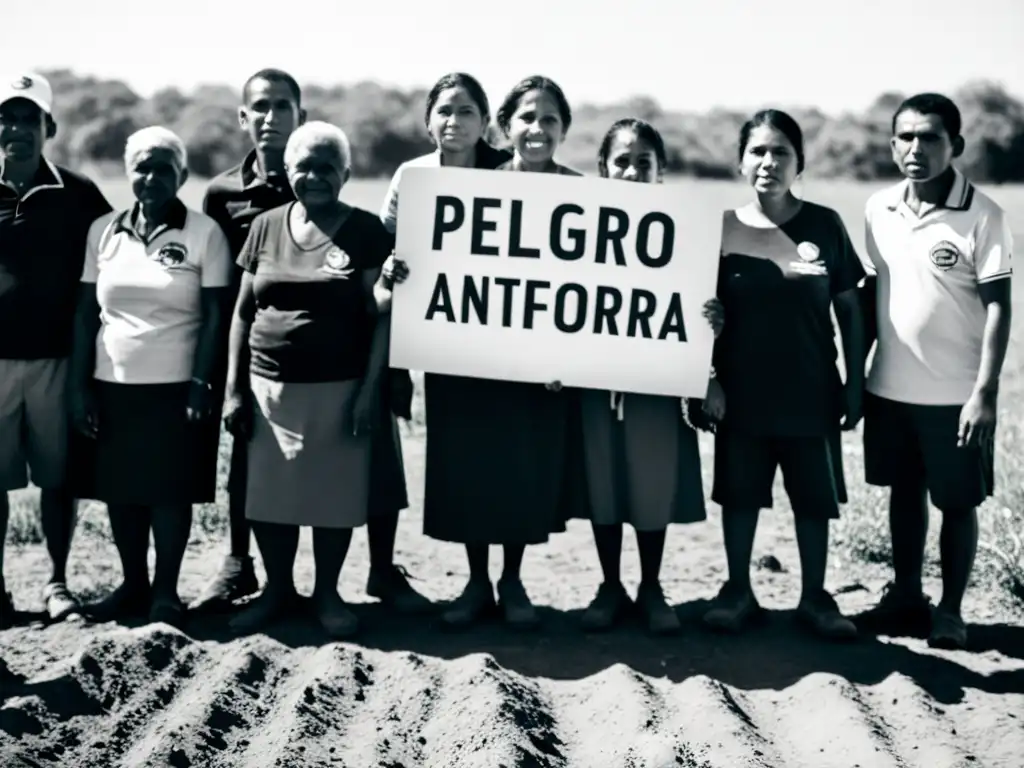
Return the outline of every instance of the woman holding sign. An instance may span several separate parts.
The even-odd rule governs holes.
[[[522,629],[536,626],[538,617],[521,581],[520,569],[526,546],[545,542],[551,533],[563,531],[571,502],[581,503],[585,493],[580,436],[577,395],[555,383],[549,385],[428,375],[426,386],[428,434],[423,530],[432,538],[465,544],[471,574],[466,588],[442,616],[448,626],[467,626],[497,607],[488,571],[489,544],[504,545],[504,569],[496,591],[507,625]],[[553,157],[571,122],[571,109],[557,84],[536,76],[520,83],[508,95],[498,112],[497,121],[512,143],[515,154],[499,165],[501,170],[580,174],[554,162]],[[438,116],[427,119],[439,147],[439,159],[447,164],[449,158],[482,168],[481,158],[492,159],[495,152],[480,139],[489,119],[483,91],[465,79],[440,91],[433,103]],[[405,280],[407,266],[396,261],[393,276],[398,283]]]
[[[590,497],[590,517],[604,580],[582,618],[583,627],[592,631],[610,629],[632,604],[619,578],[623,525],[630,522],[636,531],[642,577],[635,601],[652,633],[663,634],[679,630],[679,619],[666,601],[659,576],[668,524],[704,521],[706,514],[697,434],[688,421],[690,401],[677,398],[586,389],[582,393],[583,430]],[[613,124],[599,147],[598,167],[601,177],[643,183],[661,183],[667,161],[663,140],[658,131],[645,121],[629,117]],[[720,384],[712,379],[703,410],[713,417],[721,416],[723,400]],[[721,304],[714,298],[704,305],[704,314],[718,336],[722,327]]]
[[[704,620],[712,627],[736,632],[761,612],[749,579],[750,558],[760,509],[771,507],[774,475],[780,466],[793,511],[801,560],[802,594],[796,616],[818,634],[833,639],[851,638],[857,631],[824,588],[830,520],[839,516],[839,505],[846,502],[839,429],[853,429],[861,417],[863,378],[863,325],[855,288],[865,272],[837,212],[795,197],[790,187],[804,166],[802,134],[796,122],[784,112],[767,110],[756,113],[742,128],[739,145],[740,170],[756,194],[748,206],[724,213],[718,293],[724,305],[726,325],[715,347],[715,365],[725,393],[726,414],[716,436],[713,500],[721,504],[729,577]],[[830,311],[834,303],[848,370],[845,388],[836,366],[837,354]]]
[[[247,510],[265,565],[268,579],[264,593],[231,623],[237,631],[256,631],[293,607],[297,598],[292,574],[301,526],[312,526],[316,578],[311,604],[323,628],[334,638],[355,633],[359,623],[337,592],[338,577],[350,543],[352,529],[367,522],[372,448],[369,432],[375,413],[375,399],[386,364],[387,337],[378,331],[378,315],[387,299],[377,300],[374,287],[394,240],[374,214],[343,204],[338,196],[349,175],[351,151],[343,130],[322,122],[309,122],[293,131],[287,143],[283,161],[296,201],[257,215],[237,261],[244,271],[230,332],[225,425],[236,438],[249,438]]]

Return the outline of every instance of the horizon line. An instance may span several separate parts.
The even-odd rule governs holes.
[[[202,81],[183,88],[169,82],[150,91],[138,88],[127,79],[118,77],[107,77],[82,71],[70,65],[33,67],[29,70],[42,74],[59,72],[70,74],[79,79],[90,79],[102,82],[121,82],[142,99],[148,100],[162,90],[173,89],[185,96],[190,97],[201,88],[220,88],[231,89],[241,96],[241,87],[220,81]],[[764,102],[758,106],[718,104],[702,110],[666,107],[659,98],[649,93],[637,92],[616,100],[601,102],[580,100],[577,107],[613,108],[633,99],[650,99],[664,115],[706,115],[719,111],[743,113],[763,108],[770,102]],[[403,85],[383,80],[362,79],[353,81],[339,81],[329,84],[322,81],[308,81],[298,83],[304,95],[307,88],[330,90],[334,88],[352,88],[365,84],[372,84],[387,89],[406,93],[427,92],[433,84]],[[1016,101],[1024,104],[1024,94],[1014,93],[1003,79],[994,76],[971,78],[963,81],[953,89],[939,92],[952,98],[956,91],[973,84],[982,83],[999,88]],[[812,111],[833,119],[852,114],[861,114],[872,106],[868,104],[860,108],[848,107],[838,112],[827,111],[816,105],[786,101],[785,106],[792,110]],[[874,99],[890,94],[899,94],[907,98],[913,94],[896,90],[881,90]]]

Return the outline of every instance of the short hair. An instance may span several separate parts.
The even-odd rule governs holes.
[[[742,160],[752,132],[758,127],[767,126],[777,130],[785,136],[793,146],[797,161],[797,173],[803,172],[805,165],[805,160],[803,134],[798,122],[786,112],[776,109],[765,109],[757,112],[747,121],[743,125],[740,131],[739,142],[739,159]]]
[[[136,131],[127,138],[125,146],[124,157],[126,168],[131,168],[135,157],[141,152],[156,149],[163,149],[171,152],[178,166],[179,172],[188,168],[188,159],[187,150],[183,141],[176,133],[163,126],[150,126]]]
[[[288,73],[282,70],[274,68],[264,68],[255,73],[248,78],[242,88],[242,98],[243,104],[247,104],[252,86],[255,82],[261,80],[269,82],[278,82],[284,84],[290,91],[295,100],[296,106],[301,107],[301,90],[296,80]]]
[[[950,98],[938,93],[927,92],[917,94],[905,99],[897,108],[893,114],[892,123],[892,133],[896,133],[896,124],[899,117],[905,111],[915,111],[923,115],[935,115],[939,117],[950,139],[953,140],[960,136],[962,128],[962,121],[961,114],[957,106]]]
[[[342,170],[347,170],[351,168],[351,146],[348,138],[344,130],[337,126],[323,121],[310,121],[296,128],[289,137],[284,152],[284,160],[286,165],[290,166],[294,160],[294,156],[302,149],[313,146],[326,144],[334,148],[342,162]]]
[[[638,118],[629,117],[617,120],[609,129],[602,140],[598,153],[599,165],[607,163],[612,144],[617,134],[622,131],[627,131],[632,133],[640,140],[647,144],[654,150],[660,171],[664,171],[667,166],[667,155],[663,139],[659,131],[646,121]]]
[[[549,94],[556,101],[565,132],[569,130],[572,120],[572,115],[570,106],[560,86],[549,78],[539,75],[534,75],[524,79],[514,86],[504,99],[496,115],[497,122],[502,131],[507,135],[511,119],[524,95],[533,90],[540,90]]]
[[[465,72],[454,72],[442,76],[432,87],[427,95],[424,119],[428,127],[431,113],[438,99],[443,92],[450,89],[459,87],[464,88],[479,110],[485,121],[490,117],[490,109],[488,99],[483,88],[477,79]]]

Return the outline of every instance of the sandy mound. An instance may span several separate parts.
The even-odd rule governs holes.
[[[575,681],[533,679],[500,666],[491,654],[475,653],[451,661],[403,651],[376,651],[342,643],[295,649],[265,637],[220,643],[199,642],[162,625],[133,629],[101,629],[81,650],[26,681],[7,682],[0,718],[0,762],[4,766],[169,766],[176,768],[204,766],[409,768],[614,766],[618,768],[873,767],[1015,766],[1024,740],[1022,696],[1004,695],[1000,717],[977,718],[971,701],[943,710],[910,678],[896,674],[873,686],[854,685],[836,674],[815,673],[782,690],[743,691],[700,674],[677,683],[645,676],[620,663]]]

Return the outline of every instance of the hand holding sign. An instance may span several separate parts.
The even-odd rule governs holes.
[[[382,272],[381,276],[385,286],[390,289],[396,284],[401,284],[407,279],[409,272],[407,264],[403,261],[396,258],[393,251],[391,256],[387,259],[382,268]]]

